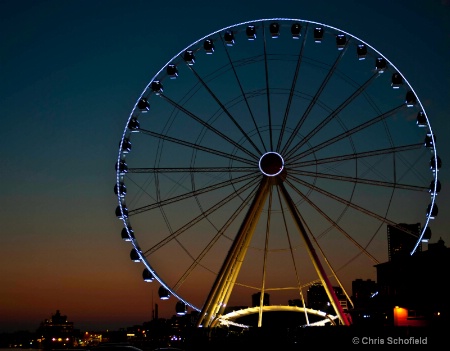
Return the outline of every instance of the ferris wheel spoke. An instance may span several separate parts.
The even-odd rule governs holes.
[[[264,299],[266,284],[267,267],[268,263],[267,263],[269,251],[270,228],[271,218],[272,205],[273,195],[273,191],[271,187],[268,196],[268,212],[266,221],[265,238],[264,248],[263,253],[262,274],[261,279],[260,298],[259,305],[260,309],[258,319],[258,327],[262,327],[262,312],[264,304]]]
[[[291,176],[290,179],[292,179],[300,184],[320,193],[334,200],[352,208],[366,215],[376,219],[381,222],[387,224],[413,236],[417,236],[418,234],[405,228],[393,221],[389,220],[389,219],[367,209],[367,208],[357,205],[352,202],[342,198],[323,189],[314,185],[304,181],[299,178]]]
[[[214,212],[235,198],[248,189],[261,182],[256,178],[237,189],[232,193],[219,201],[215,204],[177,230],[173,232],[168,236],[152,247],[146,250],[143,254],[147,256],[150,255],[171,241],[196,224],[201,221]]]
[[[303,218],[304,225],[306,229],[311,235],[312,240],[315,244],[323,258],[328,267],[331,272],[331,275],[337,282],[347,298],[353,306],[353,303],[350,297],[338,276],[335,270],[317,239],[317,238],[312,232],[307,223],[305,219]],[[349,235],[345,231],[339,230],[345,235],[361,252],[365,252],[374,263],[380,263],[371,255]],[[325,219],[331,221],[332,226],[336,226],[337,230],[341,229],[336,222],[332,220],[322,211],[316,206],[312,206],[323,216],[325,216]],[[311,205],[315,205],[303,194],[298,192],[296,188],[294,190],[302,197],[306,199]],[[301,216],[300,212],[299,214],[300,218]]]
[[[261,154],[261,152],[257,146],[250,137],[243,129],[242,127],[232,115],[226,107],[220,100],[217,96],[206,83],[202,78],[191,65],[188,65],[188,67],[192,72],[197,79],[202,85],[214,100],[220,107],[222,110],[229,118],[232,122],[238,129],[248,142],[250,143],[257,153],[257,154]]]
[[[200,265],[206,269],[208,269],[207,267],[201,264],[202,260],[211,249],[215,245],[219,238],[225,235],[226,231],[230,226],[248,205],[253,198],[258,188],[254,188],[251,192],[230,216],[221,228],[217,232],[214,236],[195,259],[186,271],[182,275],[174,286],[175,291],[179,289],[183,283],[189,276],[196,267]]]
[[[370,77],[363,85],[353,92],[340,106],[335,109],[324,119],[298,143],[289,150],[286,154],[286,159],[290,158],[298,149],[304,145],[325,126],[331,121],[347,106],[357,97],[362,93],[373,80],[379,76],[379,73],[377,72]],[[389,116],[397,111],[397,110],[407,105],[403,104],[398,107],[391,110],[359,126],[352,129],[348,135],[355,133]],[[346,137],[347,133],[343,133],[336,141]],[[331,139],[330,142],[336,142]],[[294,156],[294,161],[296,158]]]
[[[378,180],[355,177],[344,176],[335,174],[330,174],[318,172],[313,172],[297,170],[293,169],[294,170],[290,170],[290,174],[294,174],[316,178],[329,179],[339,181],[371,185],[381,187],[391,188],[395,188],[414,191],[425,192],[429,192],[429,187],[398,183],[396,182],[390,182]]]
[[[286,238],[288,243],[288,247],[290,255],[290,260],[292,261],[292,265],[297,286],[296,285],[296,290],[299,292],[303,307],[306,307],[305,298],[304,299],[303,289],[306,285],[302,285],[299,272],[297,266],[294,252],[295,248],[294,248],[291,240],[291,236],[289,228],[286,217],[286,212],[282,204],[282,195],[280,192],[280,188],[276,186],[280,210],[281,208],[282,221],[286,235]],[[308,324],[309,322],[307,313],[305,313],[305,318]]]
[[[329,216],[304,194],[293,184],[287,179],[286,182],[293,190],[322,216],[328,222],[349,240],[353,244],[362,252],[365,254],[376,264],[381,263],[373,256],[360,244],[335,221],[329,217]]]
[[[300,70],[300,66],[303,58],[303,54],[306,42],[307,33],[308,25],[307,25],[300,48],[300,52],[299,52],[295,69],[289,93],[289,95],[285,111],[281,128],[276,149],[280,151],[282,141],[285,131],[288,118],[290,111],[291,106],[294,95],[296,84],[297,84],[298,76]],[[297,125],[296,131],[298,131],[301,125]]]
[[[242,84],[242,83],[238,75],[236,70],[235,63],[231,58],[223,37],[224,36],[220,35],[221,41],[224,46],[226,55],[229,63],[232,69],[234,77],[239,87],[241,97],[242,97],[245,103],[247,109],[251,117],[253,125],[258,134],[258,138],[260,141],[261,145],[265,146],[265,144],[260,131],[254,115],[253,111],[250,107],[250,106],[247,95],[244,90]],[[247,133],[246,132],[245,135],[247,139],[248,137]],[[254,144],[253,144],[255,148],[259,151]]]
[[[308,250],[308,252],[317,274],[319,277],[333,307],[335,311],[344,325],[348,325],[350,324],[339,302],[335,292],[315,250],[309,237],[311,235],[311,231],[306,226],[306,222],[296,206],[295,205],[292,198],[283,183],[278,184],[285,202],[289,208],[291,215],[304,242]]]
[[[319,88],[316,92],[314,96],[311,100],[307,108],[299,120],[293,131],[281,151],[282,154],[286,154],[286,158],[289,154],[287,153],[295,137],[298,133],[305,120],[306,120],[328,83],[336,69],[346,50],[342,50],[335,60],[332,66],[327,73],[326,77],[323,80]]]
[[[322,124],[318,126],[315,130],[304,139],[291,150],[289,161],[294,162],[299,159],[314,153],[320,150],[341,140],[349,137],[371,126],[384,120],[398,111],[405,108],[406,104],[402,104],[382,114],[375,117],[368,121],[338,135],[315,146],[310,148],[302,153],[294,155],[293,154],[298,148],[304,145],[306,139],[308,139],[318,132]],[[327,122],[337,115],[333,112],[326,120]]]
[[[255,172],[255,167],[151,167],[147,168],[129,168],[127,173],[148,173],[152,174],[159,173],[231,173],[229,174],[238,173],[250,173]]]
[[[290,162],[290,165],[294,167],[294,168],[303,167],[321,164],[332,163],[351,160],[359,159],[388,154],[397,154],[404,152],[410,151],[423,148],[423,143],[414,144],[399,146],[393,146],[393,147],[374,150],[362,152],[357,152],[349,154],[316,159],[312,160],[303,161],[295,162]]]
[[[205,152],[210,154],[219,156],[227,159],[231,159],[245,163],[250,164],[255,164],[254,158],[253,160],[246,159],[233,154],[222,152],[222,151],[203,146],[198,144],[176,138],[166,135],[143,129],[139,129],[141,133],[154,137],[160,140],[168,141],[176,144],[181,145],[193,150],[197,150]]]
[[[267,45],[266,41],[265,26],[263,26],[263,48],[264,64],[265,76],[266,94],[267,108],[268,116],[269,138],[270,150],[273,150],[273,138],[272,119],[271,106],[270,95],[269,74],[268,61],[266,45]]]
[[[206,193],[210,192],[233,185],[237,184],[241,182],[249,180],[249,178],[252,182],[255,178],[260,177],[260,173],[256,172],[251,173],[253,174],[248,174],[228,180],[215,184],[203,187],[198,188],[192,191],[173,197],[156,202],[149,205],[144,206],[129,211],[129,217],[143,212],[150,211],[154,209],[159,208],[181,201],[200,195]]]
[[[422,180],[424,184],[428,181],[428,175],[425,179],[423,174],[420,174],[416,168],[416,166],[421,161],[419,161],[422,157],[424,155],[420,154],[419,154],[416,159],[410,161],[400,153],[399,155],[398,153],[398,158],[406,167],[403,174],[398,174],[398,179],[399,183],[408,173],[411,173],[415,175],[417,179],[421,179]],[[429,154],[429,150],[428,150],[424,148],[423,150],[423,154],[428,154]],[[422,147],[423,149],[423,144]]]
[[[248,155],[253,159],[257,159],[258,157],[245,148],[239,143],[233,140],[223,133],[215,128],[210,124],[204,121],[193,113],[188,110],[178,103],[172,100],[168,97],[166,95],[160,94],[161,97],[172,105],[176,108],[184,113],[199,123],[204,127],[217,135],[244,153]]]

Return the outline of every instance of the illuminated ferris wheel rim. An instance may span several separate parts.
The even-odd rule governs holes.
[[[330,29],[353,38],[365,45],[382,58],[401,75],[404,81],[415,95],[419,106],[423,112],[430,134],[432,152],[434,156],[434,166],[435,172],[433,172],[434,182],[434,189],[431,193],[431,197],[430,210],[426,217],[423,229],[411,254],[415,252],[423,237],[430,221],[433,217],[431,211],[435,206],[435,200],[438,189],[438,181],[437,172],[440,166],[436,148],[435,136],[431,128],[428,117],[420,99],[404,76],[396,66],[386,57],[372,46],[361,39],[347,32],[335,27],[322,23],[303,19],[289,18],[265,18],[237,23],[220,29],[209,34],[193,42],[175,55],[154,75],[137,100],[129,116],[122,135],[119,148],[119,152],[117,161],[118,166],[123,159],[123,145],[129,132],[128,126],[138,108],[138,103],[151,88],[151,83],[155,81],[164,69],[190,48],[213,36],[234,28],[258,23],[283,21],[284,22],[292,22],[305,23]],[[189,302],[168,286],[152,267],[145,256],[141,251],[138,243],[128,229],[129,227],[128,221],[124,213],[125,209],[123,205],[121,196],[118,194],[119,206],[125,230],[127,230],[133,246],[137,253],[140,260],[155,279],[176,298],[195,310],[200,311],[200,309]],[[283,157],[274,151],[270,151],[263,154],[260,159],[258,164],[262,173],[268,176],[277,176],[283,171],[285,166]],[[267,156],[275,156],[281,165],[277,171],[271,171],[267,172],[260,162]],[[119,187],[121,183],[121,172],[117,169],[116,176],[116,186]]]
[[[256,23],[272,21],[282,21],[306,23],[328,28],[354,38],[374,51],[399,73],[415,95],[428,124],[432,141],[432,145],[436,172],[435,171],[434,184],[435,188],[432,197],[430,207],[432,210],[435,206],[435,195],[437,192],[438,183],[437,170],[441,167],[438,165],[439,159],[436,148],[435,135],[431,127],[427,113],[420,99],[407,79],[395,65],[383,54],[371,45],[360,38],[339,28],[320,22],[297,18],[276,17],[274,18],[268,18],[246,21],[227,26],[206,35],[187,46],[175,55],[154,75],[137,100],[130,114],[126,125],[125,126],[119,150],[122,147],[123,141],[126,136],[127,130],[127,126],[137,107],[139,101],[150,87],[150,83],[154,81],[168,65],[172,62],[184,52],[195,45],[214,35],[239,26],[255,24]],[[426,221],[420,236],[416,244],[411,253],[411,255],[415,252],[423,237],[430,220],[430,216],[427,216]],[[121,156],[121,152],[119,151],[117,162],[120,162]],[[121,181],[119,180],[119,174],[117,174],[117,185]],[[122,207],[120,200],[118,205]],[[165,285],[161,280],[160,282],[163,286]]]

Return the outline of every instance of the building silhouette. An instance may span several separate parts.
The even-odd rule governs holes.
[[[378,306],[375,305],[376,298],[378,293],[378,284],[373,280],[369,279],[365,280],[359,278],[352,281],[352,297],[353,307],[350,311],[352,321],[355,325],[380,324],[377,320],[384,316],[382,315],[378,315]]]
[[[322,284],[316,283],[311,285],[307,291],[307,307],[316,310],[327,312],[334,314],[334,311],[327,294],[325,289]],[[332,287],[344,311],[348,310],[348,300],[345,295],[341,287]]]
[[[377,292],[377,283],[373,280],[369,279],[365,280],[359,278],[352,281],[352,300],[356,308],[366,307],[369,303],[370,299],[374,297]]]
[[[252,294],[252,307],[256,307],[261,305],[260,304],[261,292],[256,293]],[[263,306],[269,306],[270,304],[270,296],[268,293],[264,293],[263,300]]]
[[[447,271],[450,266],[450,248],[446,247],[444,242],[441,238],[436,244],[428,243],[428,250],[417,252],[412,255],[402,256],[387,262],[376,265],[377,275],[378,295],[376,299],[380,310],[382,309],[389,324],[400,326],[404,325],[417,326],[423,326],[428,324],[449,322],[449,302],[447,288],[450,282],[450,278]]]
[[[403,231],[397,227],[389,225],[387,227],[388,249],[388,256],[390,261],[408,256],[412,251],[417,242],[419,236],[421,232],[421,227],[420,223],[412,224],[405,224],[403,223],[398,225],[406,229]],[[422,252],[422,245],[420,244],[417,248],[417,252]]]

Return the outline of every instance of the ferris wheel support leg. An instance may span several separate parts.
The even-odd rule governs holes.
[[[308,252],[317,273],[320,279],[330,301],[342,324],[343,324],[349,327],[350,323],[340,304],[338,299],[325,271],[317,255],[309,237],[297,211],[297,209],[292,199],[284,186],[284,184],[280,181],[279,186],[283,196],[289,208],[295,222],[301,235],[307,247]]]
[[[208,327],[212,326],[217,318],[224,310],[230,296],[244,259],[266,199],[270,189],[270,179],[264,175],[261,182],[244,220],[223,264],[203,307],[197,322],[197,326]]]

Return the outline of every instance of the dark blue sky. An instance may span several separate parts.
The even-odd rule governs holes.
[[[137,267],[128,260],[129,248],[120,239],[121,223],[113,216],[117,201],[112,190],[115,180],[114,165],[122,132],[131,109],[151,77],[174,55],[200,37],[235,23],[263,18],[287,17],[321,22],[341,29],[361,38],[389,58],[407,78],[424,105],[437,138],[437,150],[444,164],[439,174],[444,189],[438,197],[439,215],[432,225],[433,241],[441,237],[449,246],[450,200],[447,192],[450,146],[445,135],[449,132],[450,98],[450,4],[449,0],[407,1],[314,1],[195,1],[189,2],[176,0],[171,2],[82,0],[78,1],[46,1],[0,0],[0,91],[1,141],[3,158],[0,220],[2,224],[0,248],[0,332],[21,329],[35,330],[40,322],[59,309],[79,328],[117,328],[141,323],[151,318],[152,288],[143,285],[140,275],[142,267]]]

